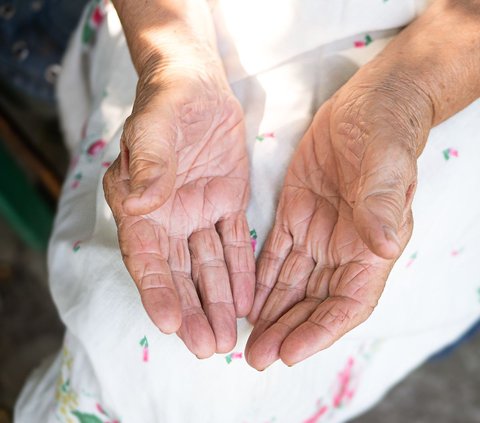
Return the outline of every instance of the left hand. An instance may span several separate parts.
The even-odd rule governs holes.
[[[248,362],[257,369],[263,369],[279,358],[288,364],[294,364],[329,346],[347,332],[365,320],[372,312],[381,294],[389,272],[407,243],[412,231],[412,217],[410,206],[416,183],[416,151],[411,138],[425,136],[412,130],[411,136],[398,128],[405,128],[403,115],[381,94],[373,95],[368,99],[361,95],[344,97],[340,94],[321,108],[301,142],[288,170],[278,208],[275,223],[259,259],[255,300],[250,319],[257,322],[247,345],[246,355]],[[371,120],[355,120],[357,113],[362,116],[371,116]]]
[[[317,113],[309,129],[301,141],[288,170],[278,208],[275,223],[262,251],[257,268],[257,284],[254,305],[248,319],[256,324],[246,346],[246,358],[250,365],[261,371],[279,358],[290,366],[329,346],[368,317],[376,306],[390,271],[403,250],[412,232],[411,204],[416,184],[416,160],[422,151],[431,128],[465,107],[480,96],[480,51],[476,48],[480,26],[480,1],[436,0],[424,14],[396,37],[377,58],[360,69]],[[461,27],[453,34],[444,28]]]

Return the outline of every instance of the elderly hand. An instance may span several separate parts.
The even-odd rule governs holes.
[[[405,124],[409,118],[384,94],[355,92],[353,96],[339,96],[325,104],[317,113],[311,126],[303,138],[289,167],[281,195],[274,226],[259,257],[255,302],[250,318],[257,323],[247,345],[246,357],[249,363],[257,369],[263,369],[279,358],[290,366],[325,348],[368,317],[377,303],[390,270],[409,239],[412,229],[411,203],[416,181],[416,150],[414,142],[423,137],[425,132]]]
[[[279,358],[287,364],[292,365],[329,346],[368,317],[378,302],[390,270],[408,242],[412,229],[411,203],[416,184],[416,160],[422,150],[431,127],[462,108],[478,96],[480,89],[475,74],[479,68],[479,53],[474,51],[472,41],[478,37],[478,16],[470,17],[457,1],[436,1],[422,17],[394,40],[379,57],[365,66],[318,111],[309,129],[301,141],[289,167],[280,199],[274,226],[263,248],[257,267],[257,285],[254,305],[249,319],[256,324],[246,347],[246,357],[250,365],[259,370],[264,369]],[[462,22],[462,32],[446,42],[445,25]]]
[[[104,185],[106,197],[116,220],[120,245],[124,262],[139,290],[144,307],[155,324],[165,333],[177,332],[189,349],[201,359],[217,352],[228,352],[236,343],[236,318],[247,315],[253,302],[254,284],[254,259],[245,214],[248,198],[248,161],[244,137],[243,111],[228,86],[221,63],[213,48],[195,41],[195,36],[182,26],[181,34],[188,42],[175,44],[181,52],[178,57],[174,51],[169,57],[164,48],[139,59],[139,80],[133,112],[125,124],[121,142],[121,153],[105,176]],[[124,6],[136,7],[132,2]]]

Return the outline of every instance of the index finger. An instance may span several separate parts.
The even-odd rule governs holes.
[[[107,201],[112,210],[118,229],[119,244],[123,260],[139,291],[143,305],[147,313],[156,326],[164,333],[176,332],[181,326],[181,311],[179,298],[173,282],[168,262],[169,246],[168,238],[165,229],[146,216],[128,216],[123,209],[123,201],[128,194],[129,190],[128,180],[122,172],[121,158],[117,159],[104,177],[104,188]]]
[[[286,337],[281,346],[279,354],[282,361],[288,365],[293,365],[330,346],[348,332],[364,322],[372,313],[381,295],[393,262],[381,259],[376,263],[357,263],[353,261],[338,267],[331,276],[331,280],[336,280],[334,288],[330,287],[330,296],[319,303],[306,320],[293,323],[293,315],[291,319],[290,326],[294,328]]]

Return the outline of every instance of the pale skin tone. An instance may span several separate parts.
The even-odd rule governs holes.
[[[246,316],[252,307],[255,278],[255,267],[245,213],[248,200],[248,160],[244,139],[243,111],[229,87],[215,48],[208,7],[202,2],[148,2],[154,12],[158,7],[165,15],[149,13],[148,9],[138,10],[138,3],[117,1],[116,5],[121,15],[145,16],[141,31],[135,26],[124,25],[127,39],[131,30],[140,42],[130,50],[140,75],[133,112],[125,125],[121,143],[121,153],[107,173],[104,182],[106,197],[117,223],[119,240],[124,262],[139,290],[144,307],[154,323],[165,333],[177,333],[192,352],[200,358],[230,351],[236,343],[236,318]],[[158,45],[175,46],[174,53],[170,54],[158,54]],[[161,31],[156,30],[158,23],[149,29],[151,16],[166,22]],[[189,22],[187,17],[177,17],[184,10],[191,10],[199,21]],[[178,48],[179,38],[183,40],[184,49]]]
[[[379,56],[359,70],[335,95],[320,108],[294,154],[281,192],[275,223],[258,259],[256,275],[245,214],[248,198],[248,168],[241,108],[229,88],[215,48],[214,33],[206,3],[202,0],[179,2],[152,0],[140,5],[128,0],[113,1],[119,12],[135,64],[140,76],[133,113],[125,125],[120,156],[107,173],[104,183],[107,200],[113,211],[119,230],[119,239],[124,261],[140,292],[145,309],[162,332],[178,334],[192,352],[201,358],[232,349],[236,340],[236,317],[247,316],[255,326],[246,348],[247,362],[260,371],[279,359],[290,366],[329,346],[368,317],[378,302],[389,273],[407,243],[413,228],[411,205],[416,185],[416,162],[426,142],[429,130],[476,99],[480,92],[477,74],[480,67],[480,1],[437,0],[422,16],[399,35]],[[461,25],[462,31],[444,31]]]

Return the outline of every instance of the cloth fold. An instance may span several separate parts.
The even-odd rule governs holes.
[[[345,422],[374,404],[387,390],[431,355],[461,335],[480,315],[480,305],[477,261],[480,250],[480,199],[471,194],[480,191],[478,124],[480,120],[479,101],[433,130],[419,162],[419,182],[414,204],[415,230],[409,245],[393,269],[378,306],[370,319],[331,347],[289,369],[279,361],[260,374],[248,366],[242,355],[251,327],[244,319],[238,322],[238,341],[232,353],[201,360],[195,358],[175,335],[163,336],[147,317],[135,287],[122,262],[117,242],[115,222],[103,196],[102,179],[107,167],[117,157],[123,122],[131,111],[137,79],[114,8],[107,5],[93,45],[82,42],[81,28],[77,31],[66,58],[59,93],[63,122],[72,153],[72,164],[63,191],[49,252],[50,284],[54,299],[67,330],[63,350],[54,362],[32,376],[19,399],[15,417],[17,423],[45,422],[202,423],[242,423]],[[408,0],[292,1],[238,2],[219,2],[226,19],[217,21],[219,42],[233,90],[245,111],[246,139],[251,165],[251,198],[248,214],[253,245],[258,253],[271,227],[284,173],[292,154],[318,107],[355,73],[358,68],[384,48],[393,32],[374,32],[383,29],[395,32],[415,16],[417,3]],[[282,26],[294,11],[294,26]],[[269,23],[267,11],[279,20]],[[288,31],[288,41],[281,37],[282,30]],[[252,33],[241,33],[245,25]]]

